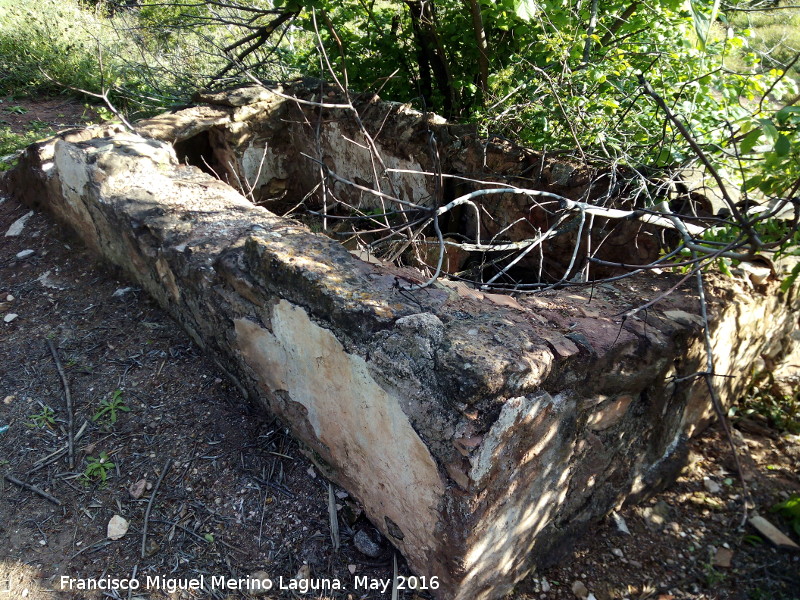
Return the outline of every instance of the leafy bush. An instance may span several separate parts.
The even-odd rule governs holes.
[[[753,11],[749,3],[739,4],[744,11],[737,11],[735,4],[729,14],[728,24],[750,40],[747,50],[756,58],[758,67],[762,72],[775,68],[782,68],[791,62],[800,50],[800,9],[795,2],[783,0],[762,11]],[[790,74],[795,80],[800,80],[800,66],[796,64]]]
[[[107,93],[111,100],[120,107],[148,115],[174,103],[184,101],[222,64],[210,50],[215,42],[206,35],[189,31],[173,32],[172,42],[160,36],[163,31],[144,15],[140,18],[141,9],[136,8],[111,12],[105,2],[99,2],[92,8],[78,0],[0,0],[0,95],[31,96],[57,93],[76,88],[95,94]]]
[[[108,47],[116,50],[118,45],[114,40],[116,36],[103,17],[86,10],[76,0],[0,0],[0,84],[0,94],[31,94],[60,92],[65,84],[96,91],[100,86],[100,71],[98,67],[98,48]]]

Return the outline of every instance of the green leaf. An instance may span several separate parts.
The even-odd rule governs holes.
[[[514,10],[517,17],[529,23],[539,12],[540,10],[538,3],[533,0],[514,0]]]
[[[209,542],[209,543],[213,543],[214,542],[214,538],[213,534],[208,533],[203,536],[205,540]]]
[[[791,150],[791,143],[788,137],[784,134],[780,134],[777,139],[774,146],[775,153],[779,156],[786,156]]]
[[[794,284],[800,274],[800,262],[796,263],[791,272],[780,284],[780,291],[785,294]]]
[[[776,118],[782,125],[786,122],[792,114],[796,114],[800,116],[800,106],[788,106],[783,108],[776,113]]]
[[[695,29],[698,39],[698,46],[700,50],[705,50],[706,43],[711,26],[717,17],[720,0],[714,0],[713,4],[711,8],[710,14],[706,15],[705,10],[707,2],[703,2],[700,0],[690,0],[690,8]]]
[[[775,142],[778,137],[778,133],[777,129],[772,120],[768,119],[758,119],[758,121],[762,126],[763,132],[770,142]]]
[[[740,147],[740,154],[748,154],[752,152],[753,148],[761,137],[762,133],[762,129],[755,129],[748,133],[742,141]]]

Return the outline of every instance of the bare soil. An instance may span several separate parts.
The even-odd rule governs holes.
[[[298,595],[294,590],[272,590],[262,598],[300,597],[350,599],[391,598],[391,593],[354,589],[354,575],[391,580],[394,552],[364,517],[356,500],[332,486],[341,546],[335,551],[330,531],[328,482],[318,474],[280,423],[246,403],[217,366],[144,293],[116,277],[113,269],[97,265],[81,244],[42,213],[33,214],[19,237],[3,237],[11,224],[29,210],[10,200],[0,200],[0,403],[0,459],[0,471],[49,494],[56,503],[6,479],[0,480],[0,598],[249,598],[247,593],[210,586],[211,577],[245,579],[257,572],[289,587],[294,576],[339,582],[343,589]],[[741,528],[741,493],[725,438],[714,428],[694,442],[691,462],[675,485],[640,506],[619,511],[631,534],[621,533],[611,517],[594,528],[558,566],[533,575],[520,584],[508,600],[585,598],[578,581],[597,599],[800,599],[800,555],[772,547],[749,527]],[[768,511],[774,504],[800,491],[800,437],[776,433],[752,421],[735,433],[757,510],[797,541],[787,521]],[[135,578],[144,586],[147,576],[170,580],[199,579],[203,574],[205,589],[171,592],[167,589],[63,591],[62,579]],[[83,432],[74,445],[74,467],[65,452],[49,462],[47,457],[67,446],[69,414],[51,343],[62,366],[73,404],[73,432]],[[107,537],[108,522],[117,514],[130,523],[126,535],[115,541]],[[377,543],[377,548],[356,547],[355,534],[361,530]],[[428,594],[401,591],[398,598],[428,598]],[[28,103],[26,115],[37,114],[37,103]],[[410,574],[398,555],[399,574]],[[730,566],[720,564],[729,548]],[[144,480],[142,493],[132,487]]]
[[[15,133],[21,134],[31,130],[42,131],[43,135],[51,130],[56,131],[80,126],[88,121],[97,120],[97,111],[89,104],[82,104],[69,97],[58,97],[54,98],[44,98],[37,100],[25,100],[9,98],[0,99],[0,125],[6,125]]]

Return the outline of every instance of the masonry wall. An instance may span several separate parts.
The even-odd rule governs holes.
[[[701,379],[678,379],[705,369],[698,305],[692,288],[680,288],[646,313],[623,320],[619,315],[675,284],[671,276],[655,275],[584,291],[564,290],[513,299],[441,283],[416,293],[399,289],[408,274],[358,260],[339,244],[253,204],[232,188],[199,169],[180,162],[172,143],[98,127],[69,134],[29,147],[17,168],[2,181],[7,193],[49,212],[73,229],[105,260],[118,266],[175,317],[199,345],[212,353],[245,395],[285,421],[323,471],[362,502],[369,517],[402,552],[417,573],[440,578],[437,598],[488,599],[501,597],[535,565],[551,560],[592,522],[628,499],[637,499],[670,481],[681,467],[687,441],[712,415]],[[764,353],[780,364],[797,352],[797,299],[778,295],[772,283],[757,291],[743,281],[711,278],[712,333],[720,372],[729,375],[721,391],[726,402],[742,391],[754,360]],[[213,130],[219,152],[229,148],[231,161],[217,153],[218,164],[245,170],[249,150],[237,154],[235,144],[220,141],[242,126],[241,108],[260,115],[250,102],[237,107],[206,107],[157,118],[140,131],[180,142]]]

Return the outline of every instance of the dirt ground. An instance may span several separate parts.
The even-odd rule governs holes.
[[[34,100],[15,99],[7,97],[0,99],[0,125],[6,125],[14,132],[20,134],[30,130],[41,131],[46,135],[53,129],[58,130],[80,126],[88,121],[97,121],[97,110],[90,105],[78,102],[69,97],[45,98]]]
[[[0,472],[37,489],[21,486],[7,478],[0,480],[0,598],[241,598],[247,593],[210,586],[212,576],[247,581],[250,576],[291,587],[322,580],[339,582],[343,589],[298,594],[296,590],[270,590],[262,598],[391,599],[391,592],[354,590],[355,575],[392,580],[394,552],[362,515],[358,502],[319,476],[281,424],[247,404],[210,357],[203,355],[182,331],[141,292],[94,262],[82,246],[43,214],[34,211],[18,237],[4,235],[12,224],[30,210],[4,198],[0,211]],[[597,525],[558,566],[528,577],[508,599],[718,599],[787,600],[800,598],[800,554],[771,547],[749,525],[741,529],[741,494],[725,439],[714,428],[694,442],[690,464],[675,485],[639,507],[626,507],[618,513],[630,533],[622,533],[613,517]],[[800,490],[800,436],[780,435],[750,420],[736,433],[757,511],[796,539],[788,522],[768,509]],[[82,580],[109,581],[113,578],[140,581],[140,590],[76,590]],[[66,450],[69,426],[64,380],[71,396],[75,442],[72,467]],[[335,550],[330,533],[329,493],[337,513],[340,547]],[[170,584],[203,576],[204,589],[170,591]],[[119,540],[108,539],[109,521],[125,520],[128,530]],[[399,592],[398,598],[428,598],[426,593]],[[410,574],[398,555],[398,573]]]

